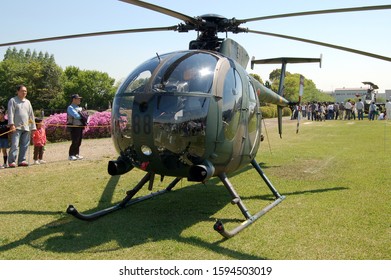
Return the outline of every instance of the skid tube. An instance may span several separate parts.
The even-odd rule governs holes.
[[[218,220],[214,225],[214,229],[224,237],[228,239],[234,236],[241,231],[250,225],[284,200],[285,196],[280,195],[277,190],[276,190],[262,170],[258,163],[253,159],[251,163],[261,177],[274,195],[276,199],[270,204],[255,214],[251,215],[248,210],[228,179],[225,173],[219,175],[220,180],[222,181],[224,185],[230,193],[233,199],[231,204],[236,204],[239,208],[246,219],[245,221],[235,228],[230,231],[226,230],[222,221]]]
[[[77,211],[77,210],[73,205],[69,205],[66,211],[69,214],[73,215],[75,218],[86,221],[92,221],[97,219],[108,214],[134,204],[151,198],[165,193],[170,191],[182,178],[178,177],[171,182],[168,187],[162,190],[148,194],[148,195],[143,196],[132,199],[141,188],[149,181],[153,180],[154,174],[150,172],[146,174],[132,190],[128,191],[126,197],[119,203],[110,207],[100,210],[90,214],[83,214]]]

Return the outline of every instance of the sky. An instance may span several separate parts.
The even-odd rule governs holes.
[[[0,0],[1,13],[0,22],[0,43],[73,34],[125,29],[170,26],[182,23],[179,19],[116,0],[69,0],[65,1],[53,0]],[[76,66],[84,70],[95,70],[107,73],[118,81],[122,80],[137,66],[155,55],[188,48],[188,42],[196,38],[196,32],[180,33],[173,31],[137,33],[84,38],[20,45],[14,46],[18,49],[42,51],[54,55],[57,64],[64,69],[68,66]],[[362,82],[369,81],[379,86],[379,93],[383,93],[386,89],[391,90],[391,63],[386,61],[310,44],[255,34],[247,33],[227,35],[245,47],[251,57],[258,59],[281,57],[322,57],[322,65],[313,63],[305,64],[288,64],[286,70],[292,73],[300,73],[315,83],[318,89],[325,91],[331,91],[337,88],[367,88]],[[372,11],[317,15],[251,22],[241,25],[250,29],[299,37],[334,44],[391,57],[391,10]],[[306,11],[390,4],[388,0],[312,0],[277,0],[273,1],[259,0],[204,0],[190,1],[174,0],[168,1],[150,0],[151,3],[191,16],[196,16],[213,13],[229,18],[243,19],[262,16]],[[258,74],[265,82],[272,70],[280,67],[280,65],[256,65],[252,71],[248,66],[248,72]],[[0,60],[2,60],[7,47],[0,47]],[[226,33],[218,36],[225,37]]]

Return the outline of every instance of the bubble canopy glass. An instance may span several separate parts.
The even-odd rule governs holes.
[[[198,51],[183,51],[157,56],[143,63],[132,72],[118,90],[114,99],[112,113],[112,135],[117,150],[123,155],[127,155],[138,162],[134,165],[140,164],[149,156],[173,156],[179,158],[186,164],[192,164],[203,157],[205,146],[204,138],[214,76],[219,56],[209,53]],[[137,147],[139,141],[143,141],[142,148]],[[145,152],[149,147],[151,152]],[[148,139],[152,139],[148,144]]]

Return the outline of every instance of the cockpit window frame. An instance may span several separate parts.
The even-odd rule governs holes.
[[[151,82],[151,89],[155,92],[188,92],[197,93],[212,94],[212,90],[216,71],[216,67],[220,57],[217,56],[209,52],[197,51],[188,51],[186,52],[182,52],[173,56],[168,58],[166,62],[157,69]],[[213,61],[209,59],[213,57]]]

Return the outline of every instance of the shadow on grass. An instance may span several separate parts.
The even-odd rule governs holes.
[[[22,210],[18,210],[16,211],[0,211],[0,215],[12,214],[12,215],[16,214],[29,215],[50,215],[48,216],[61,214],[64,212],[60,211],[40,211]]]
[[[334,191],[338,191],[349,190],[349,188],[345,187],[333,187],[331,188],[326,188],[320,189],[308,190],[292,192],[288,193],[284,193],[284,195],[295,195],[312,194],[316,194],[326,192]]]
[[[157,242],[167,240],[173,240],[219,254],[234,259],[266,259],[265,257],[223,247],[224,239],[220,239],[214,242],[208,235],[216,234],[212,227],[215,220],[210,218],[227,205],[231,199],[229,194],[224,187],[217,185],[221,182],[218,178],[214,178],[209,181],[207,186],[200,184],[194,184],[178,190],[174,189],[166,194],[129,207],[93,222],[80,221],[62,212],[54,211],[36,211],[20,210],[7,212],[3,211],[0,215],[13,214],[36,215],[61,215],[58,219],[32,231],[22,239],[0,246],[0,253],[24,245],[28,245],[39,250],[60,253],[86,253],[105,252],[129,248],[151,242]],[[120,176],[112,176],[103,191],[96,208],[86,212],[93,212],[111,206],[115,189],[119,181]],[[184,237],[182,233],[189,228],[203,222],[210,222],[210,232],[205,233],[202,227],[197,228],[201,233],[194,232],[196,236]],[[308,193],[314,193],[345,190],[342,186],[337,188],[308,190],[289,193],[283,195],[300,195]],[[250,197],[263,200],[274,200],[273,195],[262,195]],[[231,177],[253,168],[246,167],[239,172],[234,172]],[[238,218],[224,221],[240,222]],[[264,184],[260,178],[261,191]],[[239,242],[246,242],[241,238]],[[134,187],[129,185],[129,189]]]
[[[337,191],[349,190],[349,188],[345,187],[333,187],[329,188],[317,189],[311,190],[297,191],[295,192],[281,193],[281,195],[288,196],[296,195],[311,194],[317,194],[326,192]],[[270,194],[268,194],[266,195],[246,196],[242,196],[242,199],[257,199],[273,201],[275,199],[274,195]]]
[[[182,237],[181,232],[201,222],[210,221],[210,234],[216,234],[213,229],[214,219],[209,218],[228,204],[231,198],[224,187],[218,186],[219,179],[215,178],[209,181],[208,186],[201,184],[190,185],[178,190],[174,189],[166,194],[129,207],[92,222],[81,221],[63,213],[59,219],[38,228],[32,231],[22,239],[0,246],[0,253],[24,245],[28,245],[39,250],[60,253],[89,253],[110,251],[128,248],[150,242],[157,242],[165,240],[173,240],[220,254],[233,259],[265,259],[262,257],[234,250],[221,246],[219,242],[208,241],[207,233],[201,231],[201,236]],[[107,183],[96,208],[87,212],[93,212],[109,206],[116,186],[119,180],[119,176],[113,176]],[[10,212],[2,212],[1,214],[59,215],[59,212],[18,210]],[[105,244],[115,241],[114,245],[105,246]]]

